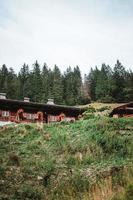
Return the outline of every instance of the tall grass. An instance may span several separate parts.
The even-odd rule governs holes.
[[[121,187],[126,188],[129,183],[132,184],[133,180],[133,172],[132,168],[133,158],[133,119],[115,119],[103,117],[94,117],[94,116],[89,119],[77,121],[74,123],[62,123],[46,125],[42,128],[35,125],[22,125],[6,127],[0,129],[0,186],[1,184],[0,193],[0,199],[4,198],[9,199],[56,199],[83,199],[86,194],[88,198],[92,198],[91,193],[91,186],[98,183],[101,184],[105,177],[112,176],[112,182],[114,186],[121,185]]]

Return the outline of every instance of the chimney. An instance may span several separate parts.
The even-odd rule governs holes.
[[[24,102],[30,102],[30,98],[26,97],[24,97]]]
[[[0,99],[6,99],[6,93],[0,93]]]
[[[50,105],[54,105],[54,99],[48,99],[48,100],[47,104]]]

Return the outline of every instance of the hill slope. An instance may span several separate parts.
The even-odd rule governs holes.
[[[117,193],[123,194],[125,199],[132,196],[133,172],[133,119],[113,119],[96,117],[92,119],[78,121],[74,123],[62,123],[46,125],[43,128],[36,125],[21,125],[4,127],[0,129],[0,199],[12,200],[37,199],[55,200],[58,199],[90,199],[99,200],[110,199]],[[128,196],[124,192],[128,185],[130,188]]]

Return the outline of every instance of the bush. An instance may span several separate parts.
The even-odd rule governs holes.
[[[110,103],[115,102],[114,98],[110,96],[106,95],[106,96],[100,99],[99,98],[99,102],[106,103]]]
[[[105,107],[102,107],[98,109],[97,110],[97,111],[102,112],[106,110],[109,110],[111,108],[107,106],[103,106]]]
[[[128,185],[125,191],[125,194],[117,194],[110,200],[133,200],[133,185]]]
[[[128,186],[127,186],[125,194],[125,200],[133,200],[133,184]]]
[[[94,118],[95,117],[94,112],[95,114],[96,110],[95,108],[90,106],[87,110],[87,112],[86,110],[83,114],[83,118],[86,119]]]
[[[91,102],[91,101],[89,97],[82,97],[79,99],[80,105],[84,105],[92,103]]]
[[[5,174],[5,168],[2,166],[0,166],[0,177],[4,176]]]
[[[90,106],[87,110],[86,112],[88,113],[92,113],[96,112],[96,109],[94,107]]]
[[[41,197],[41,193],[36,189],[31,186],[32,185],[24,184],[26,185],[22,185],[22,186],[19,190],[15,192],[13,199],[17,199],[22,200],[26,199],[27,200],[32,200],[30,199],[35,200],[39,200],[43,199]]]

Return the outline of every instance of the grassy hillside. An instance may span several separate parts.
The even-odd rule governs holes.
[[[74,123],[62,123],[47,125],[41,127],[34,125],[19,125],[0,128],[0,200],[20,200],[31,199],[38,200],[42,199],[55,200],[80,199],[89,200],[119,199],[124,199],[128,200],[132,199],[133,191],[133,119],[116,119],[101,117],[95,117],[91,119],[81,120]],[[118,197],[119,193],[123,197]]]
[[[92,103],[85,105],[79,106],[82,107],[91,107],[89,106],[96,108],[94,109],[99,109],[103,107],[107,107],[111,109],[111,110],[119,106],[125,104],[123,103],[104,103],[96,102],[92,102]]]
[[[113,109],[124,104],[125,103],[104,103],[94,102],[86,105],[80,106],[79,107],[88,109],[92,109],[92,107],[95,111],[93,112],[95,112],[95,116],[99,115],[102,116],[109,116],[109,113],[111,113]]]

